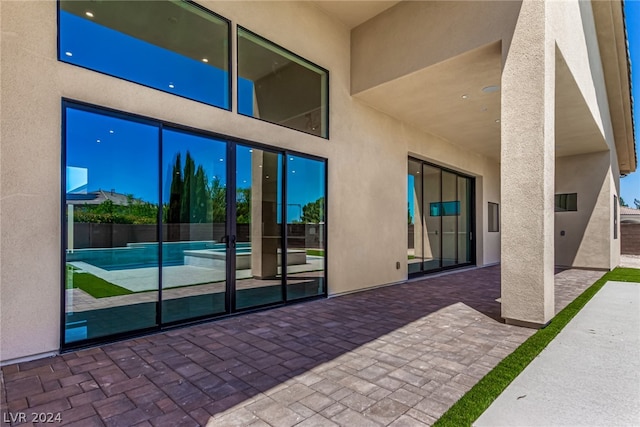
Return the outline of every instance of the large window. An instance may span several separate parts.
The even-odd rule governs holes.
[[[238,113],[257,118],[315,135],[328,138],[328,71],[258,36],[243,28],[238,27]]]
[[[167,92],[226,109],[230,109],[229,92],[230,83],[229,70],[229,22],[214,14],[192,3],[174,0],[154,1],[107,1],[61,0],[59,4],[59,60],[77,65]]]
[[[77,346],[132,332],[158,329],[163,326],[311,297],[326,295],[326,233],[325,222],[326,162],[321,159],[243,144],[152,120],[64,101],[64,219],[64,321],[62,340],[64,347]]]

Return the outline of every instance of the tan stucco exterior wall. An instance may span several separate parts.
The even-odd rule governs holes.
[[[555,212],[555,265],[588,268],[613,269],[617,264],[609,254],[612,250],[613,240],[612,208],[614,189],[611,178],[610,156],[609,151],[561,158],[556,160],[555,194],[568,193],[577,193],[578,206],[576,212]]]
[[[485,1],[469,2],[447,1],[405,1],[398,4],[354,29],[352,40],[352,93],[356,94],[386,82],[415,72],[463,53],[502,39],[504,46],[509,44],[520,6],[521,1]],[[370,68],[372,63],[376,64],[375,69]]]
[[[497,163],[402,124],[397,120],[374,110],[351,97],[350,76],[351,35],[347,28],[312,4],[291,2],[225,2],[203,1],[202,5],[330,70],[330,140],[322,139],[195,102],[57,61],[56,42],[56,2],[0,2],[2,115],[0,127],[2,165],[1,172],[2,227],[0,241],[2,268],[0,275],[0,362],[54,351],[59,347],[60,314],[61,200],[61,101],[63,97],[297,151],[328,158],[328,262],[329,294],[335,294],[406,280],[407,223],[406,218],[407,155],[411,154],[478,177],[476,197],[484,202],[478,206],[477,231],[486,224],[486,202],[499,200],[499,168]],[[500,253],[495,233],[477,239],[478,264],[497,263]]]
[[[619,258],[619,240],[613,239],[613,196],[620,188],[611,119],[607,103],[605,82],[595,30],[594,19],[590,2],[567,1],[558,2],[523,1],[515,33],[507,55],[503,76],[502,107],[502,191],[504,207],[502,245],[502,313],[507,320],[543,325],[553,317],[553,264],[609,269],[617,265]],[[578,192],[578,212],[553,214],[553,195],[568,192]],[[574,115],[572,125],[556,119],[567,111],[559,110],[557,105],[587,105],[587,116]],[[565,65],[579,90],[573,92],[558,83],[568,81],[562,75]],[[576,132],[582,132],[586,126],[597,130],[584,134],[584,139],[575,138]],[[572,156],[553,159],[558,153],[574,152]],[[519,176],[528,177],[529,185],[519,181]],[[595,152],[581,155],[581,143],[589,140],[582,153]],[[564,230],[565,236],[558,235]]]
[[[584,231],[584,236],[576,234],[573,239],[559,237],[558,231],[566,227],[566,216],[559,214],[555,215],[556,247],[556,263],[562,265],[611,269],[619,265],[620,241],[613,238],[613,195],[619,196],[619,170],[612,123],[607,97],[605,80],[591,2],[576,1],[551,2],[549,19],[551,36],[555,38],[557,46],[577,85],[599,131],[609,150],[591,155],[573,156],[556,159],[556,193],[565,193],[566,188],[581,188],[578,197],[585,200],[587,211],[579,214],[576,222],[572,224],[574,231],[578,231],[582,224],[588,224]],[[590,208],[592,201],[596,201],[593,212]],[[577,253],[572,249],[580,247]]]

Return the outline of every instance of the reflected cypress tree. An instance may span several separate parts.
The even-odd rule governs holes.
[[[237,224],[249,224],[251,221],[251,187],[247,188],[237,188],[237,199],[236,203],[237,215]]]
[[[170,187],[169,206],[166,215],[166,223],[179,223],[180,221],[181,202],[182,184],[182,173],[181,156],[178,152],[172,172],[172,177]]]
[[[193,187],[193,197],[192,214],[191,223],[204,223],[208,221],[208,214],[210,207],[207,184],[207,177],[202,165],[198,165],[192,185]]]
[[[183,177],[183,184],[181,201],[180,222],[185,223],[191,223],[192,206],[191,203],[194,192],[193,183],[195,180],[195,163],[192,158],[189,151],[187,151],[185,161]]]
[[[214,223],[224,223],[226,220],[226,188],[218,177],[214,177],[211,182],[211,186],[209,190],[209,196],[212,207],[211,212],[211,217],[210,221]]]

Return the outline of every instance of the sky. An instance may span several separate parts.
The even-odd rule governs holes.
[[[633,111],[635,126],[636,154],[640,149],[640,135],[639,131],[640,123],[640,0],[625,0],[625,14],[629,45],[629,52],[631,65],[632,91],[634,106]],[[621,185],[620,196],[629,206],[633,207],[634,198],[640,201],[640,172],[637,171],[621,179],[620,184]]]

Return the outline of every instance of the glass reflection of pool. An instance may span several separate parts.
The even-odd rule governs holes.
[[[217,269],[226,269],[226,248],[214,248],[216,249],[192,250],[188,250],[184,252],[184,264],[201,267]],[[251,263],[252,253],[250,244],[238,244],[236,251],[236,270],[243,270],[251,268]],[[306,250],[287,250],[287,265],[298,265],[306,263]],[[281,266],[281,250],[277,249],[277,265]]]
[[[126,247],[112,248],[78,249],[68,253],[67,262],[83,262],[108,271],[158,267],[158,243],[130,243]],[[175,266],[188,265],[222,270],[226,269],[226,244],[209,241],[200,241],[196,242],[168,242],[163,244],[163,266]],[[251,269],[251,246],[249,242],[236,244],[236,270]],[[298,265],[306,263],[306,250],[288,250],[287,255],[287,265]],[[281,266],[281,252],[278,248],[277,263]]]

